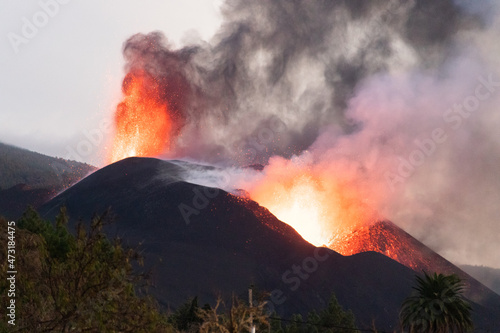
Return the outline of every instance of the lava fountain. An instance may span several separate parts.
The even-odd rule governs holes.
[[[117,107],[115,115],[115,134],[111,152],[109,158],[110,163],[132,156],[156,156],[163,152],[170,144],[170,135],[172,127],[172,120],[169,114],[168,106],[165,101],[161,99],[159,85],[152,76],[143,71],[136,71],[128,73],[123,82],[123,90],[124,96],[122,101]]]

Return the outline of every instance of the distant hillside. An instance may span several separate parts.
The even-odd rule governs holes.
[[[19,184],[25,184],[34,189],[56,186],[58,190],[67,187],[96,169],[96,168],[90,165],[74,161],[70,161],[59,158],[52,157],[20,148],[0,143],[0,189],[6,189]]]
[[[483,266],[463,265],[459,267],[472,276],[495,292],[500,295],[500,269]]]
[[[51,157],[24,149],[0,143],[0,215],[13,219],[18,217],[25,209],[27,205],[38,206],[51,198],[58,192],[77,182],[90,173],[97,169],[93,166],[78,162]]]

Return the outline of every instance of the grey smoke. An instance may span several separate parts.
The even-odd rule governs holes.
[[[344,1],[227,1],[223,8],[225,22],[212,42],[189,46],[178,50],[171,49],[162,33],[140,34],[131,37],[124,46],[128,72],[144,69],[160,83],[166,100],[182,128],[177,146],[171,154],[181,157],[187,156],[214,163],[237,161],[242,164],[249,162],[242,157],[248,147],[247,139],[272,116],[277,116],[287,125],[288,131],[269,146],[266,152],[258,156],[258,163],[265,163],[270,156],[279,155],[289,157],[304,150],[312,144],[325,124],[337,124],[346,134],[354,131],[360,126],[344,116],[347,103],[359,82],[375,73],[395,71],[412,67],[434,68],[443,62],[450,52],[453,36],[463,27],[469,29],[481,23],[477,17],[466,14],[451,1],[433,1],[403,2],[350,0]]]
[[[500,138],[498,132],[500,121],[496,107],[500,99],[500,91],[481,104],[479,110],[469,117],[455,131],[442,119],[445,112],[475,91],[479,76],[493,75],[500,81],[497,38],[499,30],[498,12],[492,1],[436,0],[407,1],[363,0],[326,1],[254,1],[230,0],[222,6],[225,22],[213,40],[177,49],[172,49],[161,32],[131,36],[124,48],[128,71],[145,70],[161,85],[165,99],[178,121],[178,138],[172,150],[165,152],[165,157],[187,159],[234,168],[252,164],[269,164],[270,157],[281,156],[292,164],[302,158],[314,168],[348,174],[348,182],[365,193],[368,202],[384,215],[454,262],[500,266],[500,226],[498,222],[500,195]],[[415,141],[427,139],[437,127],[444,129],[448,139],[393,190],[385,178],[386,172],[396,172],[401,159],[407,159],[416,148]],[[262,129],[270,129],[276,117],[285,125],[279,130],[271,131],[270,139],[262,143]],[[272,160],[263,173],[274,168]],[[206,178],[198,174],[193,181]]]

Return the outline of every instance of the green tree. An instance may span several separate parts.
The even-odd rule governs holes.
[[[302,315],[298,314],[294,314],[291,318],[289,324],[285,326],[284,331],[286,333],[303,333],[307,332],[307,330],[304,326],[304,321]]]
[[[290,323],[285,327],[284,332],[287,333],[351,333],[356,331],[355,319],[353,314],[350,310],[346,312],[339,303],[335,295],[331,295],[329,302],[326,308],[320,311],[321,312],[311,311],[308,315],[306,321],[303,321],[301,314],[292,316]]]
[[[283,333],[285,332],[283,328],[282,321],[280,317],[276,312],[274,312],[269,315],[270,331],[273,333]]]
[[[462,295],[464,287],[464,285],[460,278],[455,274],[449,275],[437,274],[429,275],[424,272],[424,277],[416,276],[416,282],[415,293],[406,299],[401,308],[400,317],[402,327],[412,333],[447,333],[451,332],[456,333],[462,333],[472,331],[473,327],[471,316],[471,307]]]
[[[332,295],[329,301],[327,308],[323,310],[318,314],[314,311],[308,315],[308,321],[311,325],[309,332],[328,333],[342,333],[344,332],[349,333],[356,329],[354,314],[350,311],[345,311],[339,303],[335,295]]]
[[[108,241],[102,230],[103,226],[109,222],[109,213],[94,217],[89,225],[80,222],[75,229],[77,234],[73,235],[66,230],[67,215],[63,209],[55,224],[43,220],[32,210],[28,210],[18,222],[18,228],[16,232],[16,267],[18,272],[16,282],[16,302],[17,310],[16,327],[10,327],[10,331],[31,332],[174,332],[166,322],[166,317],[159,312],[155,302],[150,297],[139,297],[136,291],[145,291],[146,283],[146,275],[135,273],[131,264],[141,262],[136,250],[123,248],[119,240]],[[4,278],[0,283],[3,305],[7,300],[5,291],[8,286]],[[1,220],[1,237],[6,234],[6,220]],[[0,257],[4,257],[6,248],[2,247]],[[5,267],[0,268],[6,271]]]
[[[198,332],[200,326],[203,322],[203,319],[199,315],[200,309],[198,305],[198,298],[194,297],[193,299],[189,300],[184,304],[177,308],[175,312],[168,317],[168,322],[172,324],[175,329],[182,332]],[[205,306],[204,309],[208,309]]]

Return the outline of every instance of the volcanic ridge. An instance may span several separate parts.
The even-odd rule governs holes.
[[[500,328],[500,297],[390,222],[384,221],[357,230],[344,240],[349,246],[336,248],[339,253],[327,248],[314,246],[306,241],[291,227],[280,221],[265,208],[247,198],[236,196],[219,189],[202,186],[186,182],[183,177],[190,168],[201,167],[184,162],[166,161],[150,158],[129,158],[102,168],[60,194],[42,206],[39,211],[47,218],[53,218],[58,212],[60,206],[65,205],[74,225],[78,219],[86,219],[111,207],[117,222],[108,227],[108,235],[117,235],[132,246],[140,245],[145,257],[146,266],[153,269],[154,295],[163,306],[176,308],[189,297],[198,296],[201,302],[212,302],[218,294],[228,297],[234,292],[244,295],[251,284],[270,293],[269,306],[285,319],[295,313],[302,313],[325,306],[331,294],[335,293],[340,303],[354,313],[360,327],[370,327],[374,322],[379,329],[392,330],[397,327],[399,309],[403,301],[412,291],[416,270],[454,272],[468,280],[467,296],[473,305],[476,327]],[[180,208],[186,206],[191,208],[190,215]],[[352,249],[353,253],[344,253],[347,248]]]

